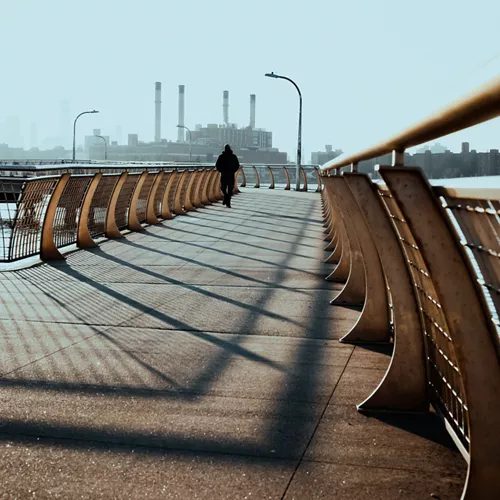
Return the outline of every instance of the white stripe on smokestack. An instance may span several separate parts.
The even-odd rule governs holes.
[[[224,124],[228,126],[229,120],[228,114],[229,102],[229,91],[225,90],[224,92],[223,90],[223,116]]]
[[[161,142],[161,86],[161,82],[156,82],[155,85],[155,142]]]
[[[179,85],[178,90],[179,88],[178,105],[178,125],[184,126],[185,125],[184,121],[185,115],[184,107],[185,101],[184,102],[185,96],[185,85]],[[182,128],[178,128],[178,135],[177,142],[185,142],[185,130]]]
[[[256,103],[256,95],[251,93],[250,98],[250,128],[254,129],[255,127],[255,123]]]

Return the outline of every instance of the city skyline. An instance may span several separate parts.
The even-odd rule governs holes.
[[[100,109],[99,115],[86,117],[78,125],[79,141],[97,127],[112,136],[118,124],[125,134],[136,133],[146,142],[154,138],[154,81],[163,81],[163,137],[174,140],[177,135],[177,85],[186,85],[186,124],[221,122],[220,91],[230,89],[232,122],[246,125],[249,93],[258,95],[257,126],[273,131],[275,146],[295,157],[298,101],[294,87],[285,82],[266,79],[263,74],[272,70],[291,77],[298,83],[304,96],[304,155],[332,144],[349,154],[391,136],[500,73],[500,48],[496,31],[500,20],[500,5],[492,0],[477,0],[474,9],[459,9],[453,0],[438,2],[424,0],[412,8],[396,0],[343,3],[311,0],[294,8],[282,1],[256,1],[244,6],[220,0],[208,3],[196,0],[188,4],[168,4],[153,0],[126,9],[121,2],[88,0],[85,10],[70,2],[50,0],[42,4],[33,0],[20,0],[6,4],[3,15],[5,21],[0,40],[8,49],[1,54],[0,67],[14,69],[4,81],[0,97],[1,121],[13,116],[19,117],[26,146],[31,121],[37,124],[39,142],[58,135],[60,102],[67,100],[71,107],[71,118],[84,109]],[[444,139],[450,149],[457,150],[466,138],[481,150],[495,148],[500,127],[497,120]],[[31,37],[19,36],[19,25],[26,34],[44,27],[44,36],[33,43]],[[305,36],[281,36],[283,30]],[[224,37],[216,35],[222,25],[227,30]],[[313,27],[315,36],[308,36],[308,25]],[[368,36],[352,36],[354,25],[357,32]],[[425,36],[407,36],[411,33],[429,33]]]

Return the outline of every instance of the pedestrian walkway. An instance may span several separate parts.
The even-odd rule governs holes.
[[[435,415],[360,415],[355,408],[379,383],[390,361],[390,347],[358,347],[337,342],[357,320],[359,310],[328,305],[342,287],[324,280],[333,265],[325,263],[320,194],[244,189],[228,210],[219,203],[101,244],[98,248],[73,252],[63,261],[0,274],[0,455],[0,498],[318,499],[459,498],[465,479],[466,465]]]

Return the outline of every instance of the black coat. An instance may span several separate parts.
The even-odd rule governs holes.
[[[234,179],[234,175],[240,167],[239,161],[237,157],[234,153],[224,151],[218,158],[216,164],[216,168],[221,174],[222,179],[227,180]]]

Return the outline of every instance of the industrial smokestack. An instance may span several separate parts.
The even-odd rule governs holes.
[[[184,85],[179,85],[178,90],[179,88],[178,103],[178,125],[184,126],[184,116],[185,112],[184,109],[185,87]],[[182,128],[178,128],[178,135],[177,142],[185,142],[185,130]]]
[[[155,138],[155,142],[161,142],[161,82],[156,82],[155,85]]]
[[[229,121],[228,115],[229,101],[229,91],[225,90],[224,92],[223,90],[223,120],[225,125],[228,125]]]
[[[255,122],[256,102],[256,95],[251,93],[250,98],[250,128],[254,129],[255,127]]]

